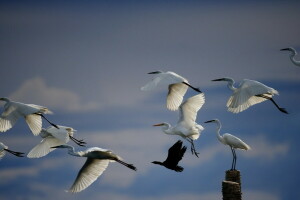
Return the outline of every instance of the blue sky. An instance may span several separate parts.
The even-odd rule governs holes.
[[[57,150],[40,159],[19,158],[8,155],[0,161],[0,199],[115,199],[135,200],[139,199],[206,200],[221,199],[221,183],[224,178],[224,172],[231,167],[231,151],[219,142],[215,135],[215,125],[202,122],[219,117],[223,125],[221,133],[229,132],[243,139],[253,148],[249,152],[238,151],[237,167],[242,173],[243,199],[272,200],[295,199],[300,196],[296,181],[299,176],[300,158],[298,151],[300,108],[299,103],[300,69],[291,63],[287,53],[278,50],[291,46],[300,51],[299,1],[232,1],[225,3],[221,1],[200,2],[196,1],[7,1],[0,1],[0,62],[2,75],[0,81],[1,96],[6,96],[16,101],[47,106],[55,113],[47,118],[58,124],[72,127],[78,130],[76,137],[85,139],[89,147],[94,146],[111,149],[130,163],[134,163],[139,170],[135,172],[115,163],[111,164],[101,177],[88,188],[79,194],[70,194],[63,191],[70,187],[85,159],[70,156],[64,151]],[[149,92],[141,92],[139,88],[152,79],[147,73],[156,70],[173,71],[187,78],[192,85],[199,86],[206,96],[206,102],[198,114],[197,122],[206,128],[195,144],[201,156],[197,160],[188,150],[180,164],[186,169],[180,174],[152,164],[153,160],[164,160],[169,147],[181,138],[164,135],[159,128],[151,126],[156,123],[165,122],[175,124],[179,113],[168,111],[165,106],[166,89],[159,89]],[[281,114],[269,101],[258,104],[239,114],[230,113],[226,109],[226,102],[231,93],[224,83],[210,81],[222,77],[233,77],[237,83],[245,78],[260,81],[278,90],[280,95],[274,97],[275,101],[289,111],[289,115]],[[42,139],[32,135],[24,120],[19,120],[15,127],[0,135],[0,140],[14,150],[27,153]],[[186,98],[196,94],[192,91],[188,91]]]

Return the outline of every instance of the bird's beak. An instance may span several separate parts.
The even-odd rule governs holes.
[[[282,48],[284,49],[280,49],[280,51],[285,51],[290,49],[288,48]]]
[[[163,126],[165,124],[161,123],[159,124],[155,124],[152,126]]]
[[[203,123],[209,123],[214,122],[214,120],[210,120],[205,122]]]
[[[160,71],[156,71],[152,72],[147,73],[149,74],[158,74],[159,72]]]
[[[50,148],[62,148],[60,144],[59,146],[54,146]]]
[[[215,79],[210,81],[224,81],[224,78],[219,78],[221,79]]]

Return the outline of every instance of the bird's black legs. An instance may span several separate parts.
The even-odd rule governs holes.
[[[59,129],[59,127],[51,122],[42,114],[37,114],[39,115],[43,118],[50,124],[56,128]]]
[[[231,170],[236,170],[236,158],[237,160],[235,149],[232,147],[230,147],[232,152],[233,157]]]
[[[197,158],[198,156],[199,158],[198,154],[200,153],[196,152],[196,151],[193,140],[189,138],[186,138],[187,141],[190,142],[191,146],[191,150],[192,154],[195,154]]]
[[[184,82],[181,82],[184,84],[188,86],[194,90],[200,93],[202,93],[202,91],[198,88],[196,88],[192,86],[188,83]]]
[[[25,153],[20,152],[16,152],[8,149],[3,149],[6,151],[18,157],[24,157],[23,153],[24,154]]]
[[[135,171],[138,169],[134,166],[135,165],[129,164],[121,160],[117,159],[114,160],[121,164]]]
[[[71,140],[77,144],[77,145],[81,146],[85,146],[86,142],[82,141],[84,140],[79,140],[73,137],[74,136],[69,136]]]
[[[279,107],[277,103],[276,103],[272,97],[267,96],[263,94],[259,94],[261,95],[257,95],[255,96],[260,97],[270,100],[279,110],[280,111],[286,114],[288,114],[288,113],[285,108],[283,108]]]

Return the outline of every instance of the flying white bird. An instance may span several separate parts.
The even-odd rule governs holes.
[[[257,81],[245,79],[241,82],[238,88],[236,88],[233,86],[235,82],[232,78],[219,78],[221,79],[216,79],[211,81],[227,81],[228,83],[227,87],[233,91],[233,93],[230,97],[227,102],[228,111],[235,113],[238,113],[243,111],[247,109],[251,106],[260,103],[264,101],[269,100],[282,112],[288,114],[288,112],[283,108],[279,107],[272,97],[276,94],[277,95],[279,95],[278,91],[261,83]]]
[[[190,87],[194,90],[201,93],[199,89],[192,86],[188,83],[188,80],[181,76],[175,73],[170,71],[166,72],[158,71],[154,71],[156,72],[151,72],[147,74],[155,74],[154,78],[151,81],[141,88],[142,91],[148,91],[153,89],[157,87],[168,87],[167,103],[167,107],[168,109],[173,111],[178,109],[183,100],[183,97],[187,91],[188,87]]]
[[[173,170],[177,172],[181,172],[185,169],[184,168],[178,165],[179,161],[183,158],[184,154],[186,151],[186,147],[184,146],[182,146],[182,141],[180,140],[178,140],[173,146],[169,148],[168,153],[167,159],[166,160],[162,162],[158,161],[154,161],[151,163],[161,165],[169,169]]]
[[[10,153],[18,157],[23,157],[23,155],[24,153],[13,151],[8,149],[8,146],[4,145],[1,141],[0,143],[0,160],[5,156],[6,152]]]
[[[59,129],[55,128],[56,127],[51,126],[45,129],[43,128],[39,135],[44,139],[30,151],[27,156],[29,158],[39,158],[44,156],[56,149],[50,147],[62,145],[68,143],[70,139],[80,146],[84,146],[85,142],[84,142],[73,137],[75,131],[73,128],[64,126],[58,125]]]
[[[110,162],[114,162],[115,161],[133,170],[136,170],[136,167],[131,164],[126,163],[117,155],[112,152],[112,151],[104,149],[97,147],[88,148],[88,150],[75,152],[74,147],[73,147],[69,145],[59,145],[61,146],[56,146],[51,148],[67,148],[68,150],[68,154],[79,157],[87,157],[86,161],[82,168],[80,170],[75,181],[71,187],[68,191],[74,193],[80,192],[81,191],[85,189],[95,181],[105,170]]]
[[[287,48],[279,49],[282,51],[287,51],[291,52],[290,55],[290,59],[295,65],[300,67],[300,61],[297,61],[295,58],[295,57],[297,54],[296,50],[294,48],[291,47]]]
[[[204,128],[200,125],[196,123],[197,112],[198,112],[203,105],[205,101],[204,94],[202,93],[191,97],[181,104],[179,108],[180,110],[179,116],[179,120],[175,126],[173,127],[168,123],[163,123],[152,125],[155,126],[162,126],[162,129],[165,134],[176,135],[178,135],[185,139],[190,143],[191,143],[191,150],[198,158],[198,154],[195,149],[193,141],[198,139],[200,135],[201,131],[203,131]]]
[[[31,104],[26,104],[18,102],[11,101],[10,99],[3,97],[4,98],[0,98],[0,101],[5,101],[4,110],[0,117],[0,132],[4,132],[12,128],[20,117],[24,117],[30,129],[34,135],[38,135],[40,132],[42,128],[42,121],[41,116],[53,126],[57,128],[58,128],[55,124],[51,123],[43,114],[50,114],[52,113],[47,107]]]
[[[220,135],[221,124],[219,120],[217,119],[213,119],[215,120],[211,120],[204,122],[207,123],[212,123],[212,122],[217,124],[217,130],[216,132],[218,140],[225,145],[226,145],[230,146],[232,153],[233,157],[231,170],[235,170],[236,168],[236,158],[237,160],[235,149],[249,150],[251,149],[249,145],[248,145],[239,138],[235,136],[228,133],[223,134],[223,136]]]

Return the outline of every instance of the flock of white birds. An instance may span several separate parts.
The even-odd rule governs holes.
[[[95,181],[105,170],[110,162],[117,162],[133,170],[137,170],[133,164],[129,164],[123,161],[121,157],[109,150],[96,147],[88,148],[84,151],[80,151],[76,152],[73,146],[67,145],[70,139],[80,146],[85,146],[85,141],[74,138],[74,132],[77,132],[73,128],[55,124],[49,121],[44,115],[53,113],[47,107],[31,104],[27,104],[13,101],[7,98],[3,97],[0,101],[5,101],[4,110],[1,114],[0,119],[0,132],[5,132],[13,127],[19,118],[24,117],[34,137],[39,135],[43,138],[41,142],[34,147],[27,155],[28,158],[39,158],[45,156],[52,151],[58,148],[67,148],[68,154],[79,157],[87,157],[86,161],[80,170],[72,186],[68,191],[74,193],[79,192],[85,189]],[[162,130],[165,134],[174,135],[178,135],[191,144],[191,153],[198,157],[199,155],[194,145],[194,140],[197,140],[204,128],[196,122],[197,114],[205,102],[205,96],[198,88],[194,87],[183,77],[173,72],[156,71],[148,73],[155,75],[151,81],[141,88],[142,91],[148,91],[160,87],[168,88],[166,104],[167,109],[174,111],[179,110],[179,119],[176,125],[172,126],[167,122],[156,124],[153,126],[162,126]],[[233,93],[229,98],[226,105],[229,111],[233,113],[238,113],[247,109],[251,106],[267,100],[270,100],[276,107],[280,111],[287,114],[288,112],[274,101],[273,96],[278,95],[278,91],[257,81],[244,79],[237,88],[234,85],[234,80],[230,78],[226,77],[217,79],[211,81],[226,81],[228,87]],[[205,121],[205,123],[217,123],[217,138],[221,143],[230,147],[233,155],[231,170],[236,170],[236,156],[235,149],[250,150],[250,146],[237,137],[227,133],[220,136],[221,122],[217,119]],[[11,150],[7,146],[0,142],[0,160],[7,152],[19,157],[24,157],[23,153]],[[290,59],[296,66],[300,66],[300,61],[295,60],[296,51],[292,47],[281,49],[281,51],[291,51]],[[189,98],[184,101],[184,96],[189,87],[199,93]],[[181,148],[181,155],[175,158],[178,155],[173,155],[173,159],[177,160],[176,165],[181,159],[185,151],[182,151],[181,142],[177,142],[174,146]],[[42,128],[42,119],[46,120],[51,126],[47,128]]]

